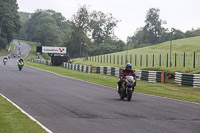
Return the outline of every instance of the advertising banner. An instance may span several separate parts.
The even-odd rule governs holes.
[[[46,46],[42,46],[42,53],[52,53],[53,55],[53,53],[57,54],[55,53],[60,54],[66,54],[67,50],[66,52],[66,47],[52,47]]]

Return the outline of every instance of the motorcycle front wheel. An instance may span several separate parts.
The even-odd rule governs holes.
[[[131,101],[132,97],[132,90],[128,90],[127,93],[127,101]]]
[[[125,97],[124,91],[121,91],[120,94],[120,98],[122,101]]]

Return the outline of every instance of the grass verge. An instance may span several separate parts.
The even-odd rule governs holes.
[[[200,103],[200,88],[196,88],[188,87],[178,86],[174,84],[168,83],[163,84],[161,83],[151,83],[144,81],[138,81],[137,83],[136,90],[134,91],[142,93],[149,94],[166,97],[178,99],[183,100]],[[69,70],[62,67],[56,67],[48,66],[41,64],[34,63],[26,61],[26,65],[30,65],[30,66],[44,70],[50,71],[61,75],[72,77],[79,79],[96,83],[107,86],[111,87],[116,88],[117,84],[118,78],[113,76],[103,75],[92,73],[90,74],[77,71]],[[117,91],[116,94],[117,96]]]
[[[6,49],[1,49],[0,52],[0,57],[9,55],[14,49],[14,44],[11,43],[9,52],[8,50],[8,46]]]
[[[47,133],[41,127],[30,119],[19,110],[10,103],[4,98],[1,95],[0,98],[0,133]]]

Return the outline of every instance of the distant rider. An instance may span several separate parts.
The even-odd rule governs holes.
[[[6,63],[8,59],[8,57],[4,57],[3,60],[4,65],[6,65]]]
[[[3,63],[4,62],[8,60],[8,57],[4,57],[3,59]]]
[[[116,83],[118,83],[118,92],[120,95],[120,90],[125,77],[126,76],[133,76],[136,82],[136,77],[135,72],[136,71],[132,70],[132,65],[129,63],[127,63],[126,66],[126,68],[122,71],[120,75],[120,80]],[[135,85],[136,87],[136,83],[135,81]]]

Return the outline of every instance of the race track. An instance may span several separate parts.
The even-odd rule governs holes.
[[[128,102],[119,100],[118,94],[115,89],[98,85],[75,79],[61,76],[48,72],[40,70],[27,66],[25,66],[20,72],[17,67],[17,58],[12,57],[4,67],[2,57],[0,60],[0,92],[11,100],[36,119],[52,131],[56,133],[200,133],[200,104],[196,104],[187,102],[169,99],[142,94],[134,93],[132,101]],[[14,53],[17,54],[20,47],[22,57],[26,56],[30,50],[30,46],[21,42],[20,45],[15,41],[16,46]]]

